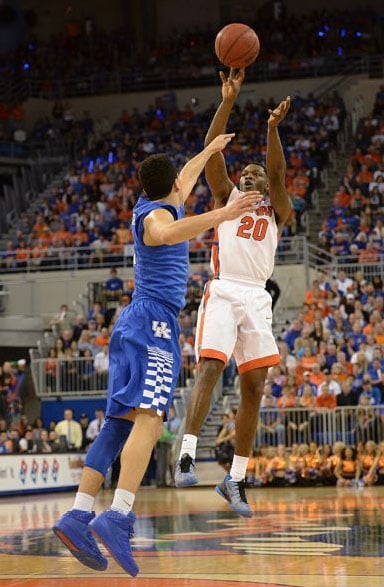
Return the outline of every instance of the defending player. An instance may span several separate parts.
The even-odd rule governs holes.
[[[285,188],[286,164],[277,128],[289,110],[291,98],[287,97],[275,110],[269,111],[266,160],[267,172],[259,163],[249,164],[243,169],[238,189],[228,177],[224,158],[221,153],[215,154],[206,164],[206,177],[215,201],[215,209],[225,207],[250,190],[256,190],[265,195],[252,214],[242,214],[232,221],[219,225],[212,248],[212,261],[215,278],[207,284],[199,310],[195,348],[199,365],[196,382],[188,407],[185,430],[179,459],[175,471],[175,481],[177,488],[196,484],[195,461],[197,438],[210,406],[212,391],[229,358],[234,354],[240,376],[241,398],[236,418],[236,439],[235,454],[230,472],[216,490],[230,505],[234,511],[248,518],[252,513],[245,496],[244,482],[249,455],[253,447],[259,414],[259,408],[268,368],[279,363],[278,349],[272,333],[271,297],[264,287],[272,273],[278,238],[291,211],[291,204]],[[222,89],[222,100],[215,114],[205,139],[205,146],[226,129],[228,119],[244,78],[244,70],[231,70],[228,79],[221,71]]]
[[[184,218],[184,204],[205,164],[211,155],[224,148],[234,135],[228,134],[218,137],[186,164],[179,175],[169,159],[164,155],[153,155],[142,163],[139,173],[145,196],[139,199],[134,209],[133,226],[135,253],[135,291],[132,303],[123,310],[113,329],[110,346],[109,386],[105,424],[87,454],[81,481],[72,510],[63,515],[54,527],[54,531],[74,556],[85,565],[97,570],[106,570],[107,560],[100,551],[92,533],[104,544],[115,559],[130,575],[135,576],[139,569],[133,557],[130,544],[135,518],[132,508],[135,497],[147,467],[152,450],[161,433],[163,420],[167,415],[179,374],[181,359],[179,340],[178,312],[183,307],[188,273],[188,240],[223,221],[229,221],[241,214],[251,212],[259,194],[254,191],[233,202],[229,206],[190,218]],[[122,447],[120,476],[111,508],[96,517],[93,508],[95,497],[111,464]],[[133,428],[127,441],[131,425],[130,420],[134,420]]]

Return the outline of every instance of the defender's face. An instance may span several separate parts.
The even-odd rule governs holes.
[[[263,194],[267,191],[268,187],[268,179],[265,170],[260,165],[254,164],[250,164],[244,168],[241,174],[239,185],[240,190],[244,192],[256,190]]]

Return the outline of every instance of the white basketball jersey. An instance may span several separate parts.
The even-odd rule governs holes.
[[[278,242],[278,229],[274,211],[267,195],[264,200],[255,206],[255,211],[245,213],[234,220],[222,222],[216,230],[212,247],[211,268],[216,277],[265,285],[266,280],[270,278],[274,267],[274,257]],[[235,186],[228,199],[228,203],[243,194]]]

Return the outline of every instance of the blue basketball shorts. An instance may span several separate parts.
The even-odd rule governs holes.
[[[109,351],[109,378],[107,407],[106,412],[108,416],[118,417],[126,414],[133,408],[143,408],[155,410],[160,417],[164,412],[166,420],[177,382],[181,366],[181,354],[179,342],[180,328],[175,313],[165,306],[151,300],[143,299],[132,302],[119,316],[112,333]]]

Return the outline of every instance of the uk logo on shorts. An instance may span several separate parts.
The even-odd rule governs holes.
[[[171,339],[171,331],[169,327],[168,329],[168,325],[167,322],[152,321],[152,328],[155,337],[162,338]]]

